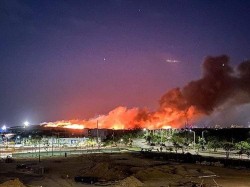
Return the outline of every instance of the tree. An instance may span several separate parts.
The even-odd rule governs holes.
[[[247,138],[246,143],[247,141],[250,145],[250,138]]]
[[[159,144],[160,144],[161,140],[161,136],[157,134],[154,134],[152,137],[152,142]]]
[[[185,141],[183,137],[179,136],[178,134],[174,134],[171,139],[172,142],[176,152],[177,154],[178,149],[180,149],[181,147],[183,154],[184,152],[184,145]]]
[[[218,148],[222,147],[221,146],[221,144],[219,140],[215,137],[209,137],[208,140],[208,144],[207,145],[209,149],[213,149],[214,152],[216,152]]]
[[[235,144],[236,149],[240,150],[239,151],[238,153],[240,158],[241,156],[242,158],[242,154],[246,153],[247,154],[248,153],[250,148],[250,144],[246,141],[241,141]]]
[[[231,142],[223,142],[222,146],[225,151],[226,155],[226,158],[229,158],[229,155],[232,150],[234,150],[234,146],[235,147],[233,143]]]
[[[198,143],[198,152],[200,148],[203,150],[205,149],[204,146],[206,142],[204,138],[200,138],[199,136]]]
[[[152,137],[149,135],[147,135],[146,138],[147,141],[150,145]]]
[[[133,143],[132,139],[133,137],[134,139],[133,134],[129,133],[124,135],[123,135],[121,139],[122,139],[124,144],[128,146],[132,146],[132,141]]]
[[[42,138],[41,142],[42,144],[42,146],[47,153],[48,153],[49,149],[49,143],[48,138]]]

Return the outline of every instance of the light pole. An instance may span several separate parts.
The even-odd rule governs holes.
[[[5,131],[5,133],[7,128],[6,125],[3,125],[2,127],[2,131]],[[8,146],[8,138],[6,138],[6,142]],[[0,151],[1,153],[1,149]]]
[[[24,128],[28,127],[30,124],[28,121],[26,121],[22,124],[24,124]]]
[[[203,148],[201,149],[204,149],[204,142],[205,144],[204,133],[209,131],[205,130],[203,131],[202,132],[202,140]]]
[[[40,157],[40,143],[41,141],[39,137],[39,164],[41,162]]]
[[[146,134],[146,138],[148,135],[148,129],[147,128],[143,128],[143,130]]]
[[[15,143],[15,144],[19,144],[21,141],[19,134],[16,138]]]
[[[54,139],[52,135],[52,137],[52,157],[53,155],[53,147]]]
[[[6,125],[3,125],[2,128],[3,131],[6,131],[7,128]]]
[[[170,143],[168,142],[170,137],[171,137],[172,133],[171,134],[172,130],[172,127],[169,125],[165,125],[167,126],[163,126],[163,130],[164,129],[166,133],[166,137],[165,135],[167,143]]]
[[[98,127],[99,129],[98,123],[98,119],[97,121],[97,132],[96,130],[97,134],[97,139],[98,149],[99,147],[99,136]]]
[[[114,134],[114,128],[112,129],[113,131],[112,137],[113,139],[113,144],[114,142],[114,137],[115,139]]]
[[[194,133],[193,148],[195,151],[195,131],[193,131],[190,129],[189,131]]]
[[[202,131],[202,139],[204,139],[204,133],[208,131],[207,130],[203,130],[205,131]]]
[[[161,139],[161,145],[162,143],[162,138],[163,132],[162,134],[162,129],[160,129]]]
[[[7,127],[6,125],[3,125],[2,128],[3,133],[5,131],[6,133]],[[5,136],[6,141],[6,145],[8,148],[8,138],[9,137]]]
[[[121,151],[122,143],[123,143],[123,139],[121,137],[120,142],[120,146],[119,150]]]

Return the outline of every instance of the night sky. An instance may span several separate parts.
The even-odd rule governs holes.
[[[19,125],[28,119],[33,125],[45,121],[79,118],[83,119],[106,113],[118,106],[150,108],[148,110],[155,110],[158,106],[159,99],[165,92],[174,87],[181,86],[201,76],[201,64],[206,56],[226,54],[230,56],[231,64],[236,65],[242,61],[250,58],[250,1],[220,1],[154,0],[150,1],[142,0],[135,1],[109,0],[78,0],[38,0],[34,1],[0,0],[0,124]]]

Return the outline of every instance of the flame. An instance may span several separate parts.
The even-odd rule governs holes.
[[[77,124],[73,123],[70,121],[57,121],[55,122],[50,122],[46,123],[46,122],[41,125],[44,125],[46,127],[59,127],[73,129],[84,129],[84,125],[82,124]]]
[[[187,111],[183,111],[171,108],[165,108],[162,110],[155,112],[150,112],[145,109],[134,108],[128,109],[125,107],[120,106],[111,111],[106,115],[101,115],[95,118],[92,118],[88,120],[81,120],[77,119],[71,120],[65,120],[53,122],[44,123],[44,127],[57,127],[75,129],[93,128],[97,128],[97,122],[98,124],[98,128],[103,129],[101,128],[113,129],[117,130],[118,129],[132,129],[137,128],[156,129],[165,128],[163,129],[176,128],[182,127],[186,123],[187,119],[195,119],[198,115],[197,111],[194,107],[190,107]]]
[[[88,120],[75,120],[51,122],[44,126],[70,128],[97,128],[97,120],[98,122],[99,128],[120,129],[147,128],[145,129],[177,128],[191,124],[203,115],[208,115],[215,111],[221,105],[231,101],[233,95],[233,101],[237,104],[242,104],[242,100],[235,96],[238,92],[242,97],[242,93],[246,93],[246,98],[243,103],[249,103],[249,93],[250,61],[246,61],[242,63],[237,67],[237,71],[232,68],[229,64],[229,57],[222,55],[223,56],[211,57],[207,57],[202,66],[203,70],[203,74],[200,79],[191,81],[182,88],[174,88],[168,91],[160,98],[159,103],[160,104],[159,109],[154,112],[149,111],[146,109],[133,108],[129,109],[121,106],[114,109],[106,115],[102,115]],[[170,62],[178,62],[173,60]]]
[[[64,127],[64,128],[77,129],[84,129],[84,125],[78,124],[70,124],[65,126]]]

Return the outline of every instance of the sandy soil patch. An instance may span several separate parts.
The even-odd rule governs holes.
[[[42,163],[38,163],[37,160],[28,160],[24,159],[16,160],[15,163],[0,163],[0,183],[7,181],[11,184],[10,180],[19,178],[21,182],[27,186],[60,187],[76,187],[93,186],[89,184],[78,183],[74,181],[74,176],[80,176],[97,177],[100,181],[99,185],[114,186],[119,187],[126,186],[130,187],[141,186],[163,187],[174,186],[181,186],[190,187],[201,183],[202,179],[198,178],[201,176],[212,175],[220,176],[214,180],[216,180],[220,186],[231,187],[245,187],[250,186],[250,170],[240,170],[210,166],[190,164],[181,164],[164,161],[159,161],[151,159],[145,159],[141,154],[133,154],[123,153],[121,154],[93,154],[64,158],[50,158],[42,159]],[[44,175],[38,175],[31,172],[17,170],[15,165],[22,163],[32,166],[33,167],[44,167]],[[207,186],[213,186],[214,182],[210,179],[203,180]]]

